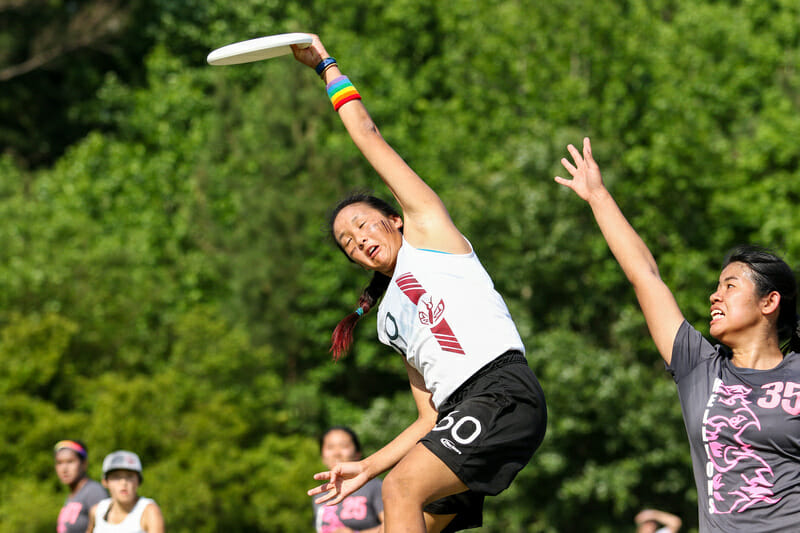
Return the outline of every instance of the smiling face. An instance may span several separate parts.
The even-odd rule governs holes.
[[[393,215],[388,216],[364,203],[359,202],[346,206],[337,214],[333,224],[333,234],[338,244],[352,260],[366,269],[378,271],[389,276],[392,275],[396,262],[397,254],[402,244],[402,236],[400,229],[403,224],[402,220],[399,216]]]
[[[361,455],[356,446],[351,436],[345,431],[338,429],[333,429],[326,434],[322,443],[321,450],[321,455],[323,463],[330,469],[340,462],[352,461],[360,459]]]
[[[127,505],[135,503],[137,496],[137,492],[140,482],[138,473],[133,471],[125,470],[113,470],[108,472],[103,480],[103,485],[107,488],[112,499],[120,504]]]
[[[68,449],[61,449],[55,455],[55,469],[60,481],[65,484],[72,486],[83,478],[86,473],[87,463],[75,451]]]
[[[726,266],[720,274],[717,290],[710,296],[711,308],[710,334],[724,344],[730,347],[746,338],[748,332],[754,331],[756,326],[761,326],[766,318],[764,312],[764,298],[758,296],[754,282],[752,272],[748,266],[740,262],[733,262]]]

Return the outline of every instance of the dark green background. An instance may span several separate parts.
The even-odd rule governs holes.
[[[548,398],[550,419],[546,442],[509,490],[487,502],[483,532],[632,532],[634,514],[646,505],[680,513],[689,529],[696,526],[696,499],[677,396],[643,324],[632,291],[605,245],[586,205],[553,181],[567,145],[589,135],[608,186],[653,251],[688,320],[706,331],[709,299],[723,255],[734,243],[753,242],[773,247],[795,266],[800,258],[798,142],[800,131],[800,4],[792,0],[519,1],[339,0],[151,0],[111,1],[22,0],[0,4],[0,454],[0,531],[51,532],[65,492],[53,473],[51,445],[63,438],[82,438],[90,446],[90,473],[97,478],[103,455],[119,447],[138,451],[146,467],[141,493],[160,502],[170,532],[309,532],[312,528],[308,490],[320,465],[316,437],[328,424],[351,424],[373,452],[415,416],[401,360],[375,340],[373,316],[359,326],[355,351],[335,365],[326,351],[335,322],[352,309],[369,276],[343,259],[324,233],[327,209],[353,188],[385,189],[347,137],[314,73],[289,57],[240,66],[209,67],[204,58],[212,49],[238,40],[291,31],[317,32],[359,90],[385,137],[442,196],[459,228],[468,236],[513,313]]]

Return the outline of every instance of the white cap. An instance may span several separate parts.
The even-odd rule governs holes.
[[[127,470],[136,472],[140,474],[142,473],[142,467],[140,459],[135,453],[125,450],[117,450],[106,456],[103,461],[102,470],[104,476],[109,472],[113,470]]]

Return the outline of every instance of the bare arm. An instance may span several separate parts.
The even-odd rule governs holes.
[[[599,168],[592,156],[590,140],[586,137],[582,154],[571,144],[568,149],[574,160],[574,165],[565,157],[561,162],[572,176],[572,180],[556,177],[554,181],[571,189],[581,198],[589,203],[598,225],[611,251],[634,288],[637,298],[646,320],[651,335],[659,352],[667,363],[671,362],[672,348],[677,331],[683,320],[683,316],[671,292],[661,279],[656,262],[645,243],[628,222],[613,198],[604,186]]]
[[[403,213],[405,238],[414,246],[434,249],[452,253],[468,253],[471,248],[452,221],[446,208],[439,197],[407,164],[383,138],[361,100],[353,100],[344,104],[339,110],[339,116],[355,144],[380,176],[399,203]],[[301,62],[313,68],[323,59],[330,57],[318,37],[314,35],[312,45],[305,49],[294,48],[294,56]],[[324,72],[326,84],[342,75],[337,65]]]
[[[149,503],[142,514],[141,525],[143,530],[148,533],[164,533],[165,529],[164,520],[159,506],[155,503]]]
[[[97,507],[97,503],[96,505],[92,506],[89,512],[89,519],[87,527],[86,533],[93,533],[94,527],[94,519]]]
[[[360,461],[340,463],[329,471],[316,474],[314,479],[330,481],[308,491],[308,496],[314,496],[328,492],[325,496],[317,500],[318,503],[336,504],[365,484],[369,480],[393,467],[415,446],[418,441],[434,427],[438,415],[431,400],[431,394],[425,387],[422,376],[405,361],[412,392],[418,411],[418,415],[415,421],[389,443],[376,452]]]

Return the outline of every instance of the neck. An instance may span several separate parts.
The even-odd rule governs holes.
[[[85,484],[88,480],[85,474],[82,477],[70,485],[70,491],[71,495],[76,494]]]
[[[120,510],[127,514],[129,514],[134,508],[139,498],[138,494],[131,502],[127,503],[123,503],[118,501],[114,501],[113,504],[115,506]]]
[[[731,346],[733,352],[732,363],[738,367],[759,370],[768,370],[774,368],[782,362],[783,356],[777,338],[771,337],[768,339],[759,339],[747,343]]]

